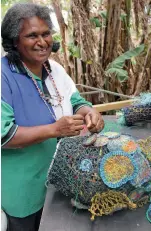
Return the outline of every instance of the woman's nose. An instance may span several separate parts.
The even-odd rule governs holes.
[[[37,45],[44,46],[46,43],[45,39],[41,36],[39,36],[38,39],[37,43],[39,44]]]

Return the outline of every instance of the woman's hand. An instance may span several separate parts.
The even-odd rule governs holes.
[[[3,148],[21,148],[42,142],[50,138],[62,137],[69,136],[74,136],[79,135],[84,126],[84,117],[81,115],[75,115],[73,116],[65,116],[63,117],[55,123],[46,125],[43,125],[31,127],[24,127],[18,126],[18,128],[14,136],[13,137]]]
[[[79,135],[81,130],[84,128],[84,117],[81,115],[74,115],[72,116],[65,116],[60,119],[54,124],[55,126],[56,131],[54,132],[56,133],[58,137],[73,136]]]
[[[104,122],[102,117],[100,113],[99,112],[92,108],[87,106],[84,106],[82,107],[78,110],[76,114],[79,114],[83,116],[84,117],[84,121],[87,126],[87,128],[90,132],[94,133],[96,132],[100,132],[104,127]]]
[[[100,132],[104,127],[104,121],[102,117],[99,112],[98,112],[93,109],[91,111],[86,114],[85,118],[85,122],[87,126],[87,128],[89,131],[94,133],[95,132]]]

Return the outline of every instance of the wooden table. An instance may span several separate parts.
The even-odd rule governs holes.
[[[142,208],[138,209],[134,211],[126,210],[120,211],[115,213],[111,216],[104,216],[96,218],[93,222],[90,219],[91,215],[88,211],[80,210],[76,210],[72,208],[69,198],[65,197],[60,193],[55,190],[54,186],[51,186],[47,191],[43,214],[39,231],[151,231],[151,225],[146,218],[146,212],[148,205]],[[122,129],[122,132],[133,135],[137,138],[146,138],[151,135],[151,122],[145,123],[139,123],[132,127]],[[108,121],[115,120],[115,116],[105,116],[104,118],[106,122]]]

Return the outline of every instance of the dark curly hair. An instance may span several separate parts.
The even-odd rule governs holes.
[[[21,29],[23,24],[23,20],[29,18],[36,16],[44,20],[47,24],[51,31],[52,27],[52,24],[50,16],[50,12],[49,8],[44,6],[30,3],[19,3],[14,5],[7,11],[7,12],[2,22],[1,31],[2,41],[2,45],[4,49],[5,52],[7,52],[7,56],[9,60],[10,61],[15,62],[20,59],[19,54],[15,46],[14,47],[14,42],[18,39],[19,35]]]

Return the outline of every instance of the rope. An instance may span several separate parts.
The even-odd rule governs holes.
[[[94,92],[89,92],[79,93],[82,95],[88,94],[92,94],[102,92],[113,95],[126,98],[132,99],[135,97],[126,95],[118,93],[117,93],[110,91],[106,90],[93,87],[88,86],[86,85],[80,84],[76,84],[76,86],[81,86],[85,88],[92,89],[90,90],[95,90],[95,92],[93,91]]]

